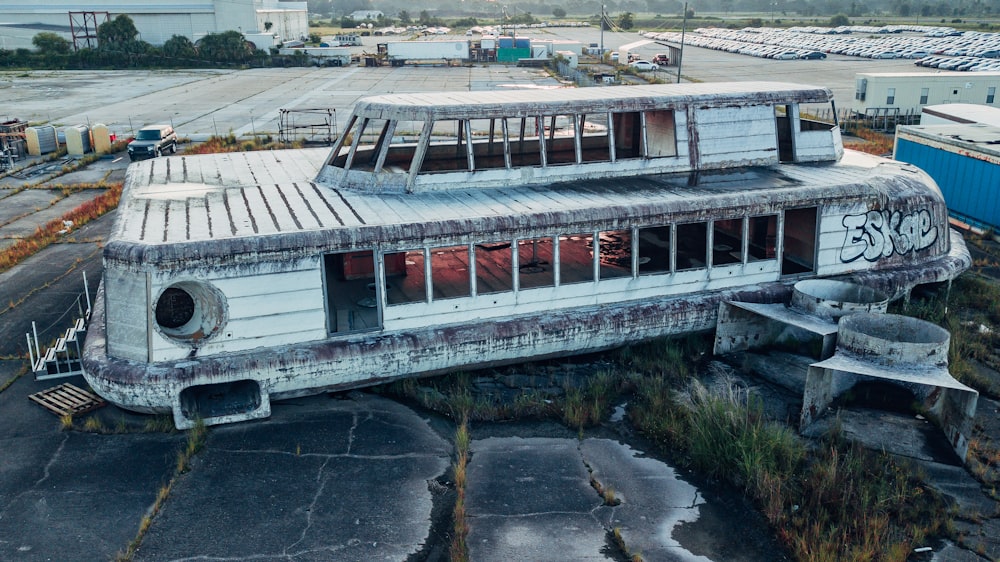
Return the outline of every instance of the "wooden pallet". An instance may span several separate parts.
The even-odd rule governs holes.
[[[61,417],[67,415],[73,416],[91,411],[106,405],[105,401],[98,396],[68,383],[64,383],[52,388],[29,395],[29,399],[37,403],[56,415]]]

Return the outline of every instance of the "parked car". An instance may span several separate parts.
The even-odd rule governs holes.
[[[158,157],[168,151],[172,154],[176,153],[177,137],[171,125],[163,124],[145,126],[140,129],[136,135],[135,139],[128,144],[127,150],[131,161]]]
[[[642,60],[630,62],[630,67],[637,71],[649,71],[658,70],[659,66],[656,64],[648,61]]]
[[[665,65],[669,63],[669,59],[667,54],[656,54],[653,58],[652,62],[658,65]]]
[[[775,54],[773,58],[780,60],[789,60],[798,59],[799,57],[798,52],[789,51],[786,51]]]
[[[818,51],[811,51],[800,56],[799,58],[804,59],[826,59],[826,54],[822,52]]]

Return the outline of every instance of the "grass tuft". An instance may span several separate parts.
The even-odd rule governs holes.
[[[467,419],[463,419],[456,429],[455,439],[456,459],[453,467],[456,495],[456,500],[453,515],[453,534],[450,549],[450,562],[467,562],[469,558],[467,540],[469,530],[465,508],[465,493],[467,473],[467,467],[471,442]]]

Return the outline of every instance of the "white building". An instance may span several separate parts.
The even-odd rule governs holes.
[[[997,94],[1000,83],[1000,72],[953,72],[919,73],[857,73],[855,98],[852,107],[855,113],[863,115],[920,115],[922,107],[929,105],[958,103],[1000,107],[1000,98]]]
[[[955,103],[953,104],[931,105],[922,107],[920,125],[965,124],[974,124],[978,123],[1000,128],[1000,108],[997,108],[975,104]]]
[[[383,12],[378,10],[357,10],[348,15],[353,21],[377,20],[385,15]]]
[[[29,3],[18,0],[0,0],[0,49],[32,48],[33,35],[43,31],[56,32],[72,42],[73,38],[71,27],[76,28],[78,37],[85,20],[79,13],[71,19],[70,12],[98,12],[97,25],[105,21],[103,12],[107,12],[111,19],[123,14],[131,17],[139,33],[140,39],[154,45],[161,45],[176,34],[196,41],[208,34],[236,30],[246,34],[276,34],[279,40],[297,39],[309,36],[307,3],[276,0],[191,0],[183,3],[143,0],[102,0],[80,4],[64,3],[57,0],[39,0]],[[92,16],[89,21],[91,35],[97,35]]]

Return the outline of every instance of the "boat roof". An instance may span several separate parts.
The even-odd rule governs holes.
[[[373,194],[325,186],[312,181],[327,152],[326,148],[169,157],[147,160],[130,166],[113,233],[105,249],[105,258],[140,264],[178,262],[178,267],[205,260],[226,261],[239,256],[275,252],[287,257],[316,255],[317,249],[403,245],[422,247],[427,239],[490,232],[501,238],[511,233],[566,231],[610,224],[630,216],[647,216],[651,225],[685,220],[707,220],[712,208],[737,208],[741,214],[770,214],[785,206],[809,206],[819,197],[851,198],[924,184],[911,166],[851,151],[840,162],[737,169],[717,173],[669,174],[587,180],[555,184],[497,188],[475,188],[408,194]],[[913,180],[886,181],[892,175]]]
[[[354,115],[372,118],[410,120],[515,117],[537,115],[543,106],[547,112],[568,113],[583,113],[606,112],[610,110],[629,111],[674,106],[693,101],[710,105],[769,103],[809,103],[828,102],[833,96],[829,88],[780,82],[749,81],[745,82],[723,82],[577,88],[564,88],[459,92],[435,92],[377,95],[359,100],[354,107]]]

